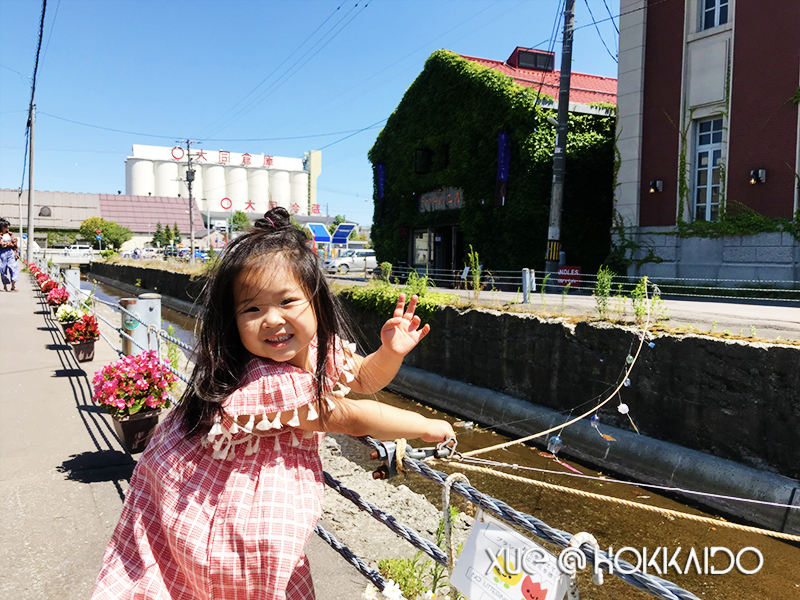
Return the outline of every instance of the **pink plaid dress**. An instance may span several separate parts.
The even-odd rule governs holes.
[[[314,419],[316,398],[313,374],[285,363],[253,358],[247,367],[244,385],[223,402],[225,416],[201,439],[186,440],[177,420],[167,418],[145,450],[133,474],[120,520],[104,556],[102,569],[92,596],[93,600],[236,600],[311,599],[315,596],[304,548],[322,512],[323,479],[318,447],[324,434],[292,428],[297,413],[286,427],[279,423],[280,416],[262,419],[254,429],[252,418],[246,427],[238,427],[232,417],[291,411],[309,404],[309,419]],[[339,347],[331,356],[327,375],[329,394],[324,398],[330,408],[349,391],[339,380],[351,381],[352,360]],[[310,360],[316,361],[313,343]]]

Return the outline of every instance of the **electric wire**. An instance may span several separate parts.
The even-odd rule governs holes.
[[[254,109],[304,67],[313,58],[312,53],[331,31],[347,18],[358,5],[358,1],[336,24],[301,57],[287,69],[255,99],[236,113],[225,122],[216,128],[210,135],[222,130],[250,112]],[[324,43],[316,52],[320,52],[323,49],[345,29],[349,24],[367,8],[371,0],[368,0],[366,4]],[[302,61],[304,63],[296,68]]]
[[[347,2],[344,0],[313,32],[269,74],[260,82],[246,95],[232,107],[226,111],[215,120],[207,126],[201,129],[199,133],[210,128],[222,119],[248,98],[276,72],[314,36],[341,8]],[[201,136],[191,136],[196,138]]]
[[[606,43],[599,28],[599,26],[594,16],[590,6],[588,0],[584,0],[593,24],[594,24],[600,40],[610,57],[618,64],[618,58],[611,52]]]

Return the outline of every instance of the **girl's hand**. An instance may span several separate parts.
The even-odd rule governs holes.
[[[449,437],[455,438],[456,435],[450,423],[444,420],[434,419],[427,419],[429,427],[427,433],[421,436],[421,439],[426,442],[432,442],[437,443],[444,442]]]
[[[400,357],[405,356],[427,335],[431,328],[427,323],[424,327],[419,328],[421,321],[419,317],[414,314],[418,299],[416,295],[412,296],[406,309],[405,304],[405,294],[400,293],[392,318],[387,321],[381,331],[381,340],[384,347]]]

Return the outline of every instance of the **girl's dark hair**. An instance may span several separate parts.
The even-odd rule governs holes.
[[[0,227],[10,227],[10,222],[5,218],[0,217]]]
[[[339,301],[330,288],[321,267],[318,255],[314,252],[306,235],[292,223],[289,213],[282,207],[270,210],[246,233],[228,244],[224,250],[223,256],[206,282],[201,299],[202,307],[197,347],[195,351],[195,366],[191,376],[191,380],[176,409],[187,437],[203,432],[216,415],[221,415],[223,401],[241,386],[245,368],[252,356],[245,348],[240,339],[236,322],[233,288],[236,278],[252,268],[266,267],[278,259],[292,271],[311,303],[317,322],[318,349],[315,376],[319,418],[325,415],[322,398],[327,391],[324,384],[330,350],[337,336],[344,340],[352,338],[346,315]]]

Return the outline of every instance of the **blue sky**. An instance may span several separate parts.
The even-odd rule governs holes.
[[[469,55],[505,61],[516,46],[548,48],[559,0],[245,0],[234,2],[194,0],[48,0],[36,87],[35,186],[38,190],[104,193],[125,192],[125,161],[134,143],[169,146],[183,137],[201,140],[205,149],[296,157],[311,149],[323,150],[318,198],[322,208],[368,226],[372,219],[372,179],[367,154],[382,126],[433,51],[442,48]],[[0,188],[18,189],[22,181],[26,121],[42,3],[34,0],[0,0]],[[576,0],[576,28],[572,67],[574,71],[617,77],[617,64],[604,47],[599,36],[615,55],[619,38],[609,15],[619,13],[619,0]],[[559,55],[563,18],[559,16],[556,51]],[[592,21],[589,10],[599,23],[600,36]]]

